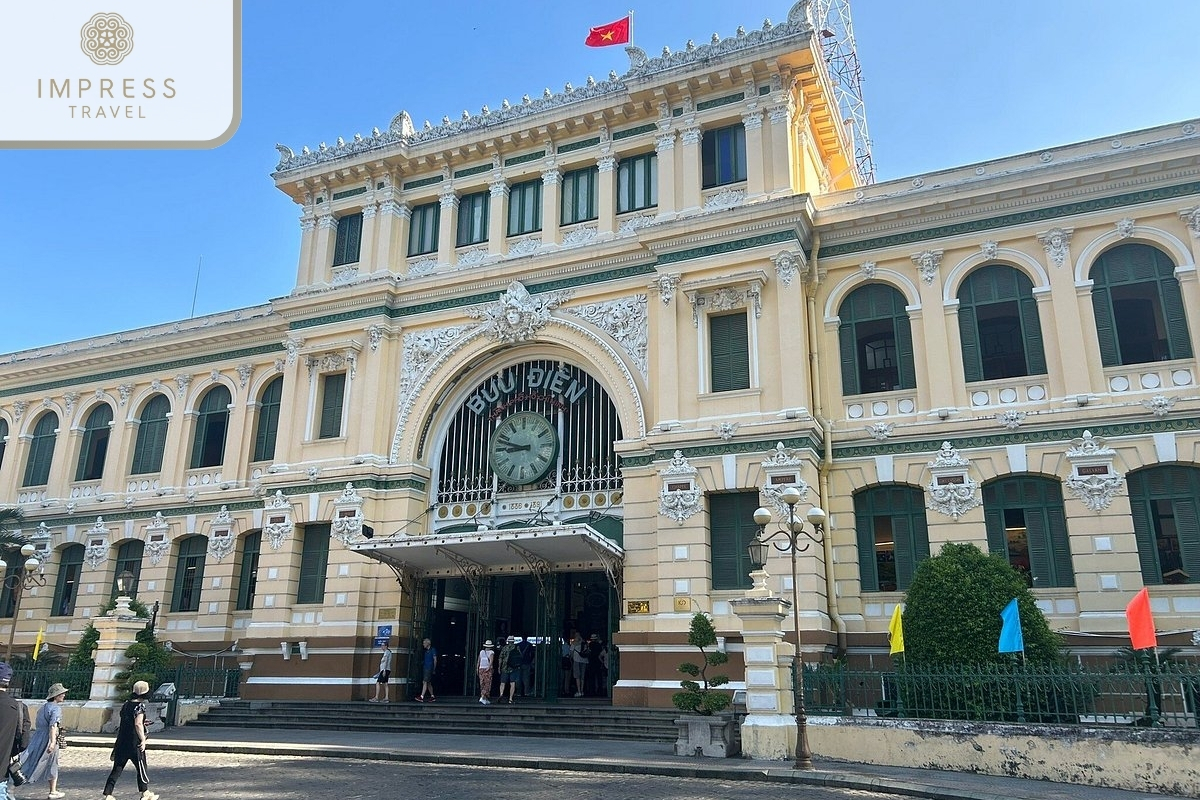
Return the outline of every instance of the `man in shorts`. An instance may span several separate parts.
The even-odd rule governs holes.
[[[369,702],[389,702],[389,681],[391,672],[392,652],[389,645],[385,643],[383,646],[379,669],[375,676],[376,680],[376,688],[375,697],[369,700]]]
[[[436,669],[438,654],[436,648],[433,649],[430,638],[425,638],[422,643],[423,649],[422,682],[421,692],[416,698],[417,702],[436,701],[432,684],[433,676]]]

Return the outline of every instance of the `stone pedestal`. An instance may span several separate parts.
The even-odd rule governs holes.
[[[95,667],[89,699],[84,706],[82,716],[87,718],[87,727],[95,731],[116,729],[109,724],[121,704],[118,682],[116,675],[127,668],[130,662],[125,653],[126,649],[136,642],[136,634],[147,626],[148,619],[134,615],[128,604],[128,598],[118,598],[118,607],[108,615],[94,618],[92,623],[100,634],[95,653]]]
[[[750,759],[794,759],[796,728],[792,713],[793,703],[790,674],[795,648],[784,640],[783,626],[791,606],[789,601],[771,595],[766,586],[765,574],[761,570],[751,575],[757,585],[744,598],[730,601],[732,612],[742,620],[745,658],[746,707],[747,715],[741,724],[741,745],[743,754]]]

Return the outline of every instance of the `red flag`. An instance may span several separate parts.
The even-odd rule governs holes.
[[[602,47],[630,43],[630,17],[627,16],[614,22],[591,28],[585,42],[588,47]]]
[[[1154,620],[1151,612],[1150,601],[1147,588],[1143,587],[1135,596],[1128,605],[1126,609],[1126,615],[1133,649],[1138,650],[1157,647],[1157,643]]]

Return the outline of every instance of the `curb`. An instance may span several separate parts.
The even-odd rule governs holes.
[[[221,753],[248,755],[291,756],[319,755],[324,758],[364,760],[447,766],[467,766],[548,771],[619,774],[816,786],[883,793],[934,800],[1013,800],[1012,796],[964,789],[952,791],[909,781],[874,776],[866,777],[843,771],[817,770],[810,772],[784,768],[743,767],[735,763],[728,766],[689,766],[656,762],[579,761],[532,756],[405,752],[377,749],[315,744],[229,744],[205,742],[159,741],[151,739],[147,749],[168,752]],[[71,739],[72,746],[95,748],[111,748],[112,739],[74,735]]]

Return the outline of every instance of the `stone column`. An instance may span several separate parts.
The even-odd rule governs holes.
[[[306,207],[303,212],[300,221],[302,236],[298,265],[297,286],[307,286],[312,284],[315,279],[313,275],[313,255],[315,247],[316,229],[317,220],[310,207]]]
[[[742,118],[745,134],[747,170],[746,199],[758,198],[770,191],[771,187],[766,181],[764,147],[763,112],[756,108],[743,113]]]
[[[147,626],[148,619],[134,616],[128,604],[128,598],[117,598],[124,601],[109,615],[93,618],[92,623],[99,633],[94,659],[96,664],[89,699],[82,709],[79,720],[80,729],[95,733],[110,727],[106,724],[120,706],[118,681],[115,676],[127,667],[130,661],[125,655],[125,650],[136,641],[136,634]]]
[[[366,202],[362,209],[362,227],[359,256],[357,264],[359,276],[369,275],[377,269],[376,265],[379,221],[378,214],[378,206],[373,202]]]
[[[336,240],[337,220],[327,208],[318,216],[316,239],[313,249],[310,270],[311,284],[330,282],[331,277],[331,270]]]
[[[655,152],[657,156],[658,178],[658,217],[670,217],[675,215],[679,209],[676,194],[676,177],[675,148],[676,132],[672,130],[660,130],[656,140]]]
[[[598,177],[597,195],[598,209],[598,234],[607,234],[611,236],[617,230],[615,221],[617,204],[617,157],[612,155],[603,155],[598,160]]]
[[[768,191],[775,195],[788,195],[792,194],[793,172],[793,155],[794,139],[790,122],[792,115],[792,104],[786,96],[776,100],[768,110],[769,120],[769,168],[766,182]]]
[[[748,758],[779,760],[794,758],[796,733],[790,671],[796,648],[784,640],[783,623],[788,619],[791,602],[770,595],[765,571],[759,570],[751,574],[756,584],[744,598],[729,601],[733,613],[742,620],[745,658],[746,714],[741,726],[742,752]]]
[[[543,246],[561,243],[560,219],[561,201],[561,179],[562,175],[552,159],[547,161],[547,168],[542,173],[543,186],[542,191],[542,231],[541,236]]]
[[[489,256],[504,255],[507,251],[507,222],[510,188],[502,177],[494,178],[490,186],[490,192],[487,247]]]
[[[456,262],[456,242],[459,200],[451,185],[445,184],[439,196],[440,204],[438,262],[438,267],[452,267]]]
[[[680,160],[677,166],[680,170],[681,186],[681,195],[678,199],[678,206],[681,213],[700,210],[702,203],[701,143],[703,132],[698,122],[692,119],[682,131]]]
[[[391,197],[387,197],[379,205],[378,218],[377,263],[378,267],[393,273],[403,274],[408,270],[399,268],[407,256],[407,244],[411,214],[410,206],[398,202]]]

